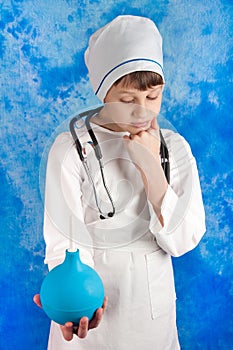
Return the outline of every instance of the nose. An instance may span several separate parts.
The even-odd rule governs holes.
[[[144,101],[140,101],[136,103],[135,103],[133,108],[133,112],[132,114],[133,116],[138,118],[139,119],[145,119],[147,117],[148,113],[147,108],[146,110],[146,105]]]

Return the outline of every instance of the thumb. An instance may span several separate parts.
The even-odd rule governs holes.
[[[159,126],[157,122],[157,118],[155,118],[157,117],[153,118],[153,120],[152,120],[150,128],[147,130],[149,134],[150,134],[155,137],[159,140],[160,139],[159,130]]]
[[[151,126],[150,128],[155,130],[159,130],[159,126],[157,120],[157,118],[155,117],[152,119]]]
[[[40,301],[40,296],[41,295],[38,294],[34,295],[33,300],[36,305],[41,308],[42,308],[41,299]]]

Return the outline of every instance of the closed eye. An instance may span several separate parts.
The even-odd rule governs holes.
[[[150,100],[155,100],[159,97],[157,96],[147,96],[147,99]]]
[[[135,101],[133,99],[129,100],[125,100],[121,99],[120,102],[125,103],[132,103]]]

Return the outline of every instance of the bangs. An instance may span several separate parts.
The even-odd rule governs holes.
[[[122,77],[116,81],[113,85],[117,85],[121,82],[124,87],[129,88],[129,87],[142,91],[144,91],[157,85],[163,85],[164,83],[162,77],[157,73],[149,71],[135,71],[137,72],[130,73]]]

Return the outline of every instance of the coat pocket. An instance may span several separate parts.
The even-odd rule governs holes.
[[[174,282],[174,277],[172,263],[170,255],[169,255],[162,250],[159,250],[145,255],[147,268],[148,285],[150,298],[151,310],[151,314],[152,320],[168,312],[175,303],[176,297]]]

